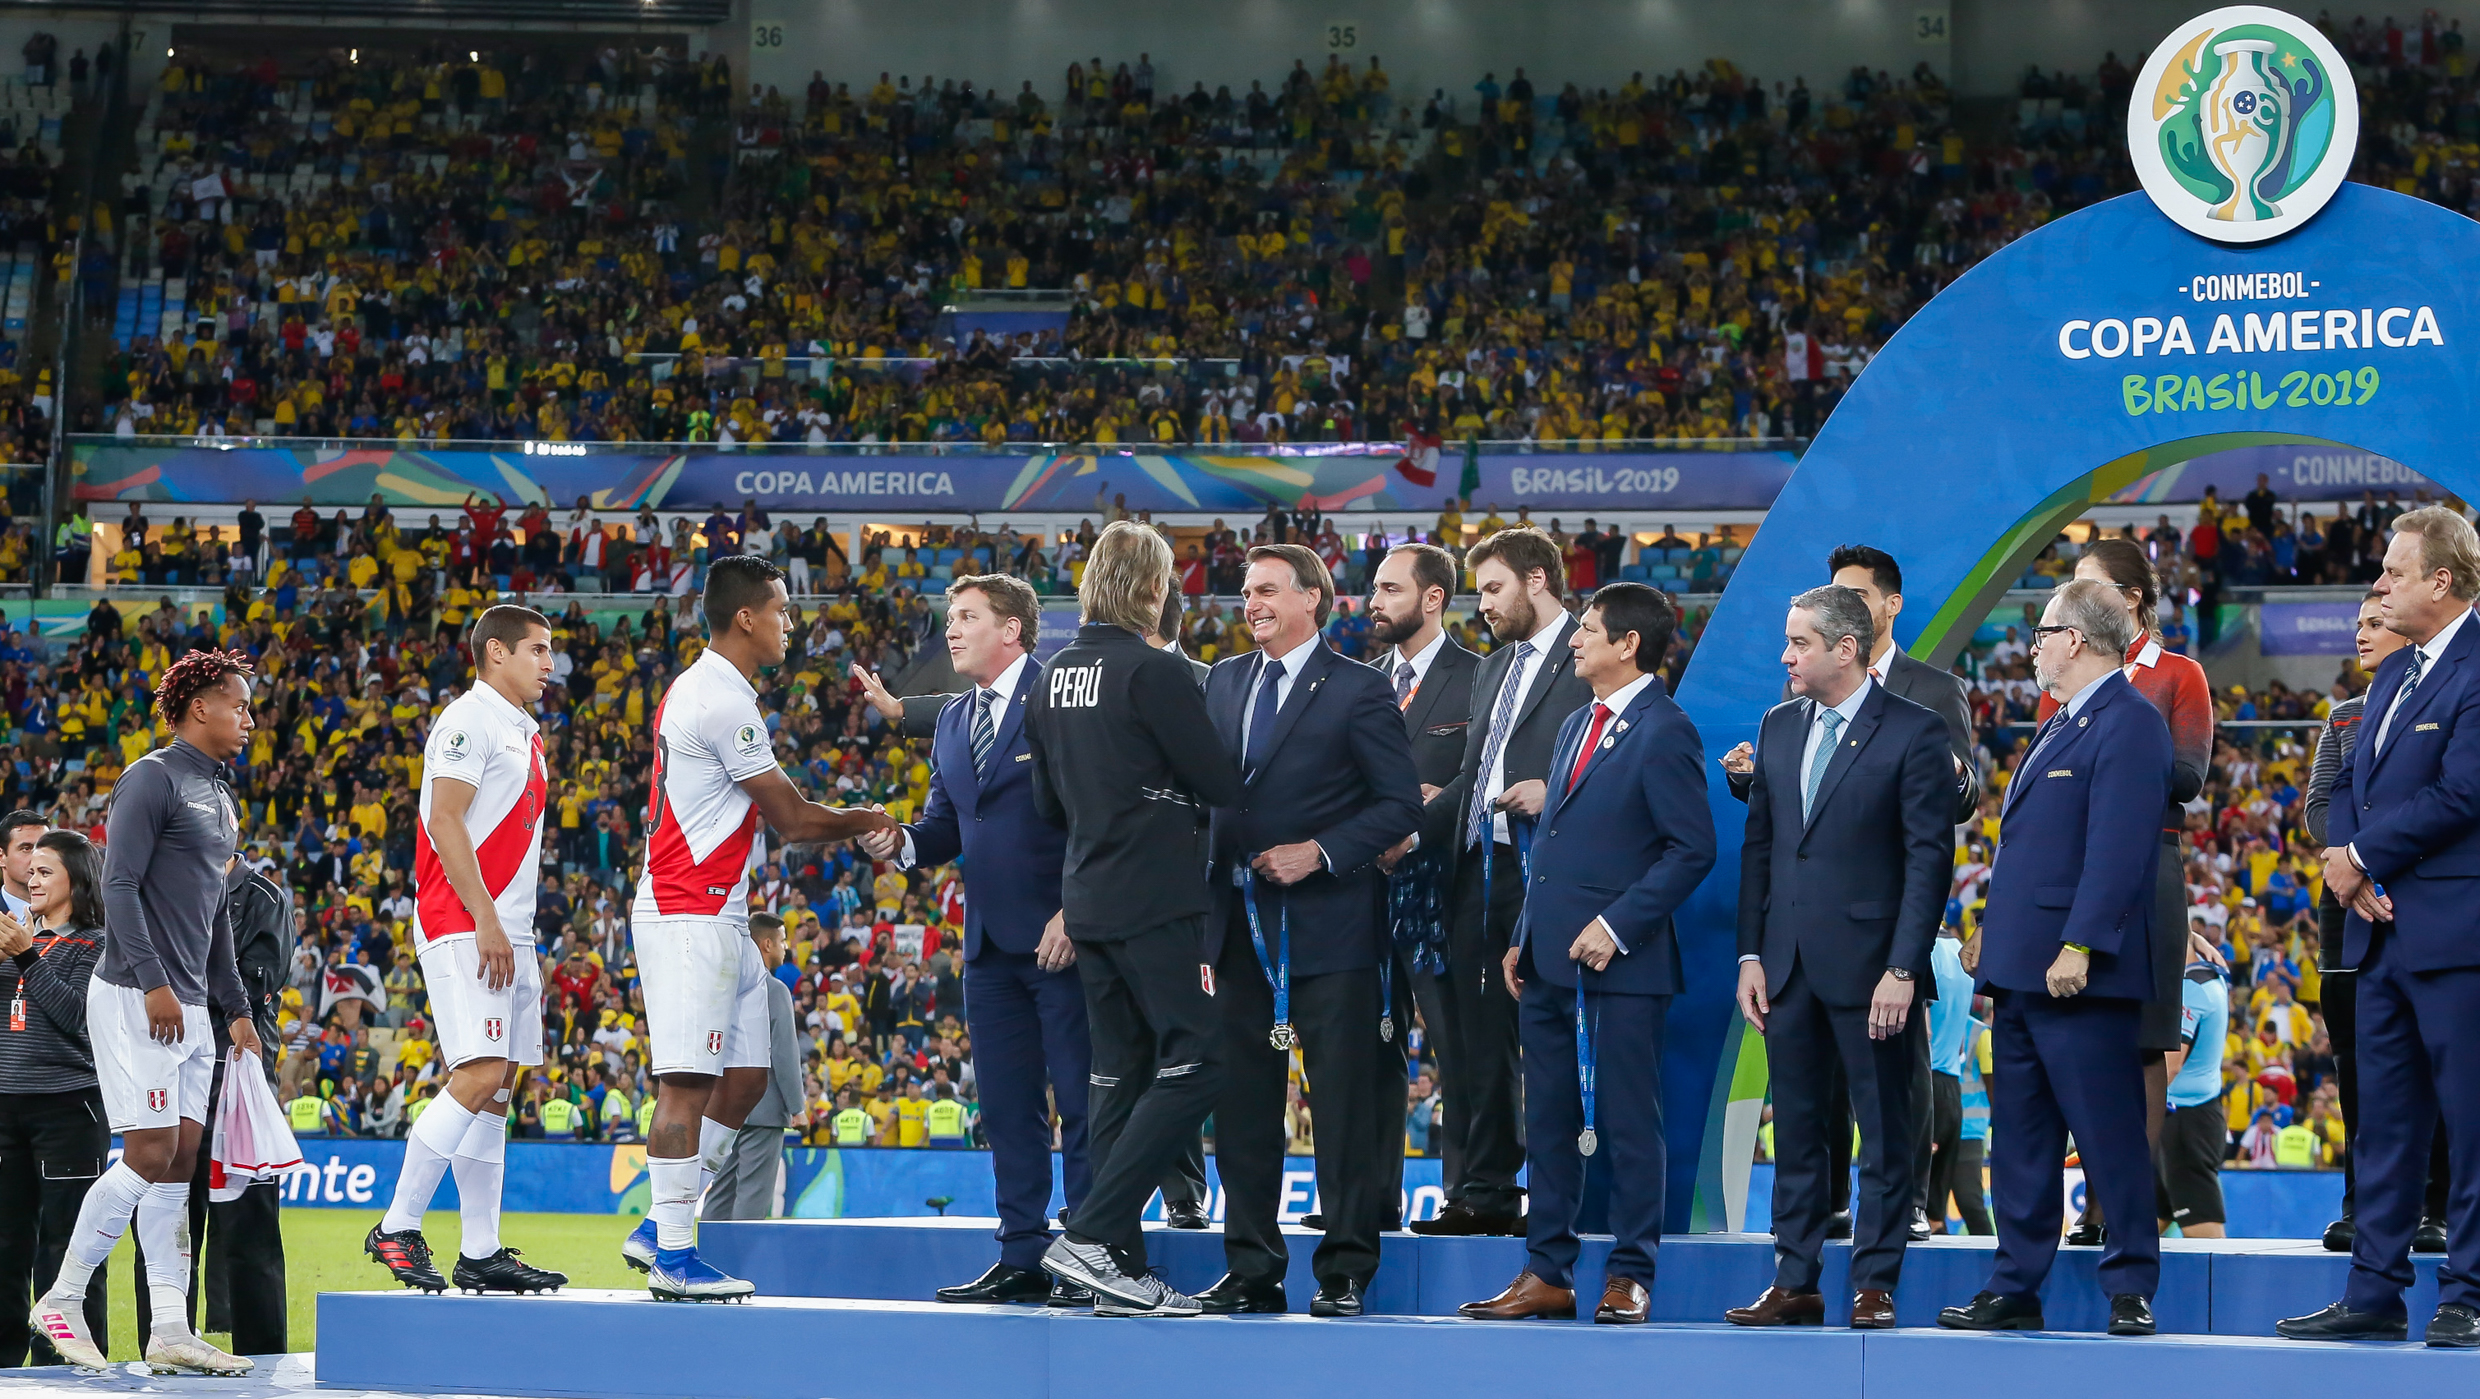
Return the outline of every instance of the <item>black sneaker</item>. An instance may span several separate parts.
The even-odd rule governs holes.
[[[365,1252],[372,1260],[380,1262],[404,1286],[435,1294],[444,1292],[449,1284],[436,1270],[425,1238],[418,1229],[386,1233],[375,1223],[365,1237]]]
[[[453,1271],[453,1281],[458,1288],[469,1293],[503,1292],[525,1294],[555,1291],[568,1283],[566,1275],[553,1271],[538,1269],[522,1263],[517,1249],[504,1247],[489,1257],[477,1259],[460,1256]]]

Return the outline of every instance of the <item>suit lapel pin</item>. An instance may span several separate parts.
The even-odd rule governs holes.
[[[2078,726],[2083,727],[2088,726],[2090,721],[2088,714],[2087,716],[2080,716],[2078,720]]]
[[[1617,722],[1614,731],[1616,733],[1622,733],[1626,732],[1629,726],[1629,722],[1623,719]]]

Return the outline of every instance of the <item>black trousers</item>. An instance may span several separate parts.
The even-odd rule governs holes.
[[[1093,1042],[1089,1141],[1094,1183],[1071,1219],[1068,1233],[1082,1241],[1111,1245],[1138,1272],[1147,1266],[1141,1213],[1174,1161],[1195,1138],[1221,1089],[1219,1009],[1205,987],[1200,917],[1189,916],[1118,941],[1079,943],[1077,963]]]
[[[1500,842],[1493,847],[1489,909],[1483,910],[1481,850],[1465,849],[1458,866],[1448,949],[1449,974],[1439,996],[1443,1022],[1432,1025],[1445,1102],[1439,1133],[1444,1199],[1486,1214],[1520,1214],[1524,1192],[1515,1181],[1525,1162],[1520,1109],[1517,1000],[1506,993],[1500,965],[1522,907],[1522,873],[1514,847]]]
[[[1379,1135],[1369,1124],[1381,1112],[1392,1112],[1400,1132],[1404,1061],[1379,1039],[1379,977],[1375,968],[1291,978],[1290,1016],[1300,1041],[1313,1118],[1316,1180],[1325,1230],[1312,1258],[1313,1275],[1323,1284],[1347,1279],[1366,1284],[1379,1267],[1379,1235],[1393,1219],[1392,1176],[1377,1153]],[[1216,970],[1222,1029],[1223,1090],[1215,1106],[1217,1160],[1225,1195],[1225,1252],[1230,1272],[1251,1283],[1280,1283],[1287,1272],[1288,1250],[1278,1224],[1283,1187],[1289,1054],[1272,1046],[1273,995],[1241,915],[1234,913]],[[1390,1064],[1393,1078],[1391,1097],[1381,1085]]]
[[[98,1089],[50,1094],[0,1094],[0,1369],[60,1362],[48,1341],[33,1338],[30,1358],[29,1306],[56,1278],[85,1195],[104,1168],[111,1140]],[[84,1312],[98,1346],[109,1348],[104,1270],[99,1266],[89,1287]]]
[[[1765,1038],[1773,1086],[1777,1164],[1773,1208],[1778,1260],[1776,1287],[1795,1294],[1818,1291],[1826,1218],[1832,1207],[1826,1177],[1837,1173],[1826,1145],[1838,1129],[1836,1106],[1847,1101],[1861,1124],[1864,1196],[1854,1218],[1851,1286],[1892,1291],[1899,1281],[1917,1191],[1914,1158],[1928,1106],[1913,1080],[1914,1040],[1926,1041],[1925,1017],[1913,1013],[1900,1034],[1883,1040],[1870,1038],[1867,1006],[1832,1006],[1819,998],[1806,966],[1796,961],[1767,1018]],[[1848,1092],[1836,1093],[1827,1065],[1840,1064]]]
[[[1160,1181],[1160,1190],[1167,1210],[1176,1205],[1187,1205],[1203,1210],[1207,1207],[1208,1197],[1204,1173],[1202,1131],[1191,1133],[1184,1148],[1178,1153]]]
[[[1852,1142],[1855,1119],[1847,1077],[1839,1060],[1831,1065],[1834,1092],[1832,1107],[1835,1114],[1829,1133],[1829,1195],[1831,1211],[1839,1213],[1850,1211]],[[1921,1118],[1913,1159],[1916,1187],[1916,1204],[1925,1210],[1928,1204],[1933,1145],[1930,1119],[1925,1115]],[[1915,1046],[1912,1070],[1915,1100],[1926,1101],[1931,1093],[1929,1044],[1924,1034]],[[1915,999],[1912,1018],[1925,1020],[1929,1006]]]
[[[2325,971],[2321,973],[2320,1012],[2324,1018],[2335,1057],[2339,1106],[2346,1123],[2358,1123],[2357,974],[2349,971]],[[2446,1132],[2437,1131],[2432,1138],[2424,1197],[2424,1217],[2441,1220],[2448,1217],[2447,1195],[2450,1180]],[[2357,1151],[2345,1149],[2343,1211],[2344,1218],[2353,1217],[2356,1205]],[[2321,930],[2324,938],[2341,938],[2342,910],[2320,908],[2320,925],[2331,924],[2330,930]]]
[[[1994,1232],[1982,1190],[1981,1157],[1977,1138],[1968,1142],[1961,1136],[1962,1112],[1960,1081],[1954,1074],[1933,1073],[1930,1117],[1933,1152],[1930,1182],[1925,1205],[1932,1229],[1942,1234],[1950,1197],[1969,1235],[1988,1235]]]
[[[1375,1131],[1382,1229],[1401,1229],[1408,1204],[1403,1193],[1403,1164],[1406,1154],[1406,1120],[1410,1104],[1403,1090],[1410,1078],[1407,1046],[1416,1016],[1434,1038],[1443,1019],[1443,979],[1413,972],[1401,948],[1391,948],[1393,1038],[1383,1044],[1376,1063],[1375,1102],[1371,1125]],[[1386,1096],[1388,1083],[1394,1084],[1393,1111]]]

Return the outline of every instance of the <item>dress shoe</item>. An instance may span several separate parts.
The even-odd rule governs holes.
[[[1364,1313],[1364,1283],[1347,1277],[1321,1282],[1312,1302],[1310,1315],[1318,1317],[1358,1317]]]
[[[1824,1226],[1823,1237],[1828,1240],[1850,1240],[1853,1236],[1853,1221],[1851,1212],[1846,1209],[1830,1213]]]
[[[2044,1330],[2046,1324],[2038,1294],[2009,1296],[1983,1290],[1966,1306],[1945,1308],[1939,1313],[1938,1325],[1951,1329],[1978,1331],[2023,1330]]]
[[[2125,1293],[2111,1295],[2110,1318],[2107,1329],[2109,1334],[2115,1336],[2146,1336],[2156,1334],[2157,1326],[2147,1298],[2140,1294]]]
[[[1063,1278],[1055,1278],[1045,1305],[1056,1308],[1082,1308],[1095,1306],[1096,1301],[1093,1291],[1083,1285]]]
[[[1303,1215],[1298,1222],[1301,1227],[1312,1230],[1321,1232],[1325,1230],[1326,1226],[1322,1212],[1311,1212]]]
[[[937,1289],[934,1295],[938,1301],[945,1303],[1042,1303],[1048,1299],[1052,1290],[1051,1278],[1044,1270],[1020,1268],[1000,1261],[971,1283]]]
[[[1182,1203],[1177,1205],[1167,1204],[1164,1211],[1164,1222],[1168,1228],[1184,1230],[1203,1230],[1210,1227],[1210,1222],[1202,1207],[1194,1203]]]
[[[1895,1304],[1892,1292],[1884,1289],[1867,1288],[1857,1290],[1854,1295],[1849,1325],[1854,1329],[1891,1329],[1897,1325]]]
[[[2351,1253],[2355,1245],[2356,1227],[2353,1217],[2346,1214],[2327,1225],[2322,1238],[2322,1246],[2327,1252]]]
[[[2355,1311],[2339,1301],[2315,1313],[2276,1321],[2276,1334],[2289,1339],[2310,1340],[2406,1340],[2408,1335],[2408,1317],[2402,1314]]]
[[[2432,1217],[2423,1219],[2415,1231],[2411,1247],[2413,1253],[2446,1253],[2449,1246],[2449,1234],[2446,1224],[2441,1220]]]
[[[1195,1298],[1202,1311],[1209,1314],[1279,1314],[1289,1310],[1284,1288],[1280,1282],[1251,1284],[1240,1279],[1234,1274],[1228,1273]]]
[[[2425,1342],[2429,1347],[2446,1348],[2480,1348],[2480,1314],[2467,1304],[2447,1303],[2440,1306],[2425,1330]]]
[[[1736,1325],[1751,1327],[1766,1327],[1788,1325],[1821,1325],[1823,1317],[1822,1294],[1815,1292],[1797,1293],[1770,1286],[1751,1305],[1725,1311],[1725,1320]]]
[[[1446,1205],[1434,1219],[1411,1222],[1409,1230],[1416,1235],[1435,1237],[1450,1236],[1521,1236],[1525,1230],[1521,1215],[1483,1213],[1458,1202]]]
[[[1575,1315],[1575,1294],[1572,1288],[1552,1286],[1528,1270],[1519,1274],[1502,1293],[1490,1299],[1464,1304],[1458,1308],[1458,1314],[1468,1319],[1509,1320],[1536,1318],[1573,1319]]]
[[[1929,1240],[1942,1230],[1933,1227],[1924,1211],[1916,1209],[1913,1213],[1907,1231],[1909,1239],[1916,1242]]]
[[[2077,1222],[2067,1233],[2064,1239],[2065,1244],[2072,1246],[2100,1246],[2107,1240],[2106,1223],[2084,1219]]]
[[[1633,1279],[1622,1276],[1609,1276],[1594,1318],[1596,1324],[1632,1325],[1643,1324],[1649,1319],[1649,1293],[1643,1285]]]

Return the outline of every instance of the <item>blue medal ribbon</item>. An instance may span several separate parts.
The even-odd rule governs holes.
[[[1588,1018],[1585,979],[1590,969],[1578,962],[1576,997],[1576,1053],[1583,1125],[1577,1139],[1579,1154],[1590,1157],[1599,1146],[1596,1130],[1596,1068],[1593,1038]]]
[[[1288,895],[1283,898],[1279,926],[1279,957],[1270,959],[1255,895],[1255,878],[1249,855],[1234,870],[1241,887],[1256,954],[1272,992],[1274,1024],[1269,1036],[1270,1043],[1278,1050],[1288,1051],[1298,1040],[1289,1019],[1289,974],[1290,954]]]

